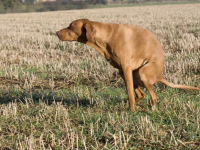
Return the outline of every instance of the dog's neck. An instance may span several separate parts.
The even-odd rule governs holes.
[[[101,39],[101,44],[103,43],[107,44],[105,43],[109,43],[109,40],[113,34],[114,31],[112,26],[117,24],[104,23],[98,22],[92,22],[93,27],[96,29],[96,33],[95,38],[100,39]]]
[[[109,42],[110,36],[113,34],[110,32],[113,32],[110,24],[108,24],[97,22],[92,22],[92,24],[96,30],[95,41],[95,43],[94,43],[87,41],[86,44],[93,47],[94,48],[102,55],[104,56],[106,60],[110,61],[112,59],[111,56],[111,52],[108,44]],[[104,24],[104,28],[101,27],[103,26],[99,24]],[[105,27],[106,25],[106,29]],[[99,32],[100,31],[102,32]]]

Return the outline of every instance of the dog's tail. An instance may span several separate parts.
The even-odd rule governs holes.
[[[200,88],[189,86],[185,85],[175,84],[169,82],[165,79],[163,78],[158,81],[159,82],[160,82],[172,88],[186,89],[192,90],[196,90],[200,91]]]

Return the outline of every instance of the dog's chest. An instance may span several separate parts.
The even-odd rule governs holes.
[[[111,64],[109,65],[111,65],[115,68],[120,69],[120,67],[116,62],[111,59],[107,61]]]

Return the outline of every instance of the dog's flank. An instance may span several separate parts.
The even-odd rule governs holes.
[[[119,70],[119,74],[124,80],[126,85],[129,101],[130,110],[134,111],[135,107],[135,102],[139,102],[144,96],[144,92],[139,87],[145,87],[149,92],[151,96],[152,100],[152,104],[155,105],[157,97],[153,91],[153,86],[156,82],[160,82],[165,84],[170,87],[175,88],[187,89],[196,90],[200,91],[200,89],[195,87],[183,85],[177,85],[169,82],[162,77],[162,72],[163,74],[165,60],[164,56],[164,52],[162,47],[157,39],[154,34],[147,30],[140,27],[130,25],[122,24],[118,24],[95,22],[91,21],[87,19],[81,19],[73,21],[68,27],[63,29],[57,32],[59,39],[63,41],[77,41],[88,45],[94,48],[103,56],[109,61],[111,65]],[[134,96],[135,91],[137,98],[136,100]]]

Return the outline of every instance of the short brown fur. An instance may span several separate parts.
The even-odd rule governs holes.
[[[162,75],[164,68],[164,63],[165,61],[163,49],[154,34],[147,30],[140,27],[130,25],[122,24],[118,24],[95,22],[91,21],[87,19],[80,19],[72,22],[69,27],[63,29],[57,32],[59,39],[63,41],[77,41],[93,47],[103,56],[108,60],[113,67],[119,69],[119,73],[124,80],[126,85],[129,101],[130,110],[134,111],[135,107],[135,102],[139,102],[144,96],[144,92],[139,87],[145,87],[149,92],[151,96],[152,100],[152,104],[155,105],[157,97],[156,96],[152,89],[154,84],[157,82],[163,83],[170,87],[175,88],[187,89],[196,90],[200,91],[200,89],[195,87],[183,85],[179,85],[171,83],[164,79]],[[135,101],[134,90],[138,98]]]

